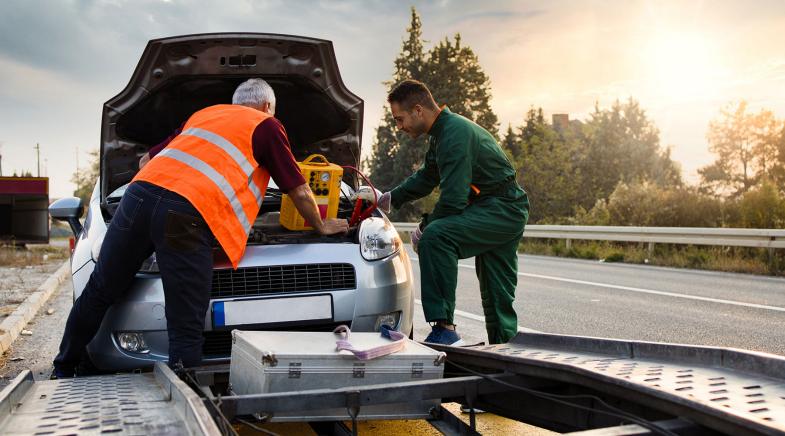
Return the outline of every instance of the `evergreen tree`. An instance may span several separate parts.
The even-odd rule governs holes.
[[[447,104],[451,110],[475,121],[498,138],[498,119],[490,107],[490,89],[489,80],[479,64],[478,58],[470,48],[462,45],[460,35],[456,35],[454,41],[447,38],[426,54],[422,37],[422,25],[416,10],[412,7],[410,24],[400,52],[395,60],[392,80],[383,83],[389,88],[406,79],[420,80],[430,88],[438,104]],[[425,135],[415,140],[398,131],[388,105],[385,105],[383,117],[376,131],[371,156],[365,163],[376,186],[382,190],[388,190],[395,187],[420,167],[428,146]],[[434,203],[433,197],[405,205],[391,214],[394,220],[415,220]]]
[[[559,133],[550,124],[546,123],[542,109],[534,110],[533,108],[528,111],[524,124],[520,129],[521,132],[517,148],[522,151],[517,163],[519,168],[517,176],[519,182],[527,192],[532,205],[529,218],[531,223],[554,222],[573,213],[580,179],[573,160],[571,136]]]
[[[523,153],[521,141],[519,136],[513,130],[512,126],[508,124],[508,128],[502,140],[501,145],[503,150],[507,153],[509,158],[510,158],[511,162],[517,162],[521,157]]]
[[[373,154],[365,163],[377,189],[386,191],[395,187],[418,168],[427,149],[427,143],[424,137],[414,140],[402,132],[398,131],[388,104],[384,104],[384,116],[376,130],[376,136],[372,148]],[[383,83],[389,88],[406,79],[423,80],[423,72],[426,67],[421,21],[414,7],[412,7],[410,25],[407,29],[408,36],[403,42],[401,51],[394,61],[394,72],[391,80]],[[417,204],[406,204],[401,209],[393,211],[391,217],[395,220],[407,220],[416,218],[422,212]]]
[[[453,40],[446,38],[430,50],[428,62],[424,81],[428,86],[438,104],[448,106],[451,111],[462,115],[472,120],[487,130],[498,140],[498,118],[490,106],[491,93],[490,88],[490,79],[484,72],[479,64],[479,60],[470,47],[462,45],[460,34],[456,34]]]

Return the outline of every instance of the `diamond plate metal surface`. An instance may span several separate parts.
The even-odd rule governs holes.
[[[33,381],[31,373],[21,375],[0,396],[0,435],[92,435],[103,434],[138,435],[189,435],[210,433],[212,423],[208,424],[207,433],[200,421],[206,411],[198,410],[202,403],[189,402],[189,393],[182,390],[185,386],[171,373],[162,375],[157,367],[156,373],[107,375],[91,377],[41,381]]]
[[[785,431],[785,358],[777,356],[732,349],[618,341],[589,338],[570,337],[542,334],[520,334],[507,344],[474,346],[460,349],[449,346],[448,359],[465,354],[488,357],[498,360],[555,369],[563,369],[599,380],[696,407],[718,416],[727,416],[779,432]]]

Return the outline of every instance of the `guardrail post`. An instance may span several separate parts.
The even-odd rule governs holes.
[[[571,239],[567,239],[565,240],[566,244],[566,249],[569,251],[571,249],[572,245]]]
[[[649,242],[648,245],[647,251],[650,256],[653,254],[654,248],[654,242]]]

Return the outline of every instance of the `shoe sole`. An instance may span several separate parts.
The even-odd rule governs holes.
[[[433,342],[423,341],[423,343],[429,344],[427,343],[438,345],[455,346],[457,347],[466,345],[463,339],[459,339],[459,340],[455,342],[450,344],[446,344],[437,342]]]

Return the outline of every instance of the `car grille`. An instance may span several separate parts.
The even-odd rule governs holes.
[[[240,297],[280,293],[356,289],[356,276],[354,268],[351,264],[337,263],[325,263],[323,264],[309,264],[255,267],[247,268],[214,270],[211,294],[211,298]]]
[[[203,350],[203,354],[205,358],[226,358],[230,356],[231,352],[232,339],[230,330],[222,331],[207,331],[203,332],[204,339]],[[267,331],[301,331],[330,332],[340,325],[350,325],[352,321],[341,322],[300,326],[292,326],[264,329]]]

